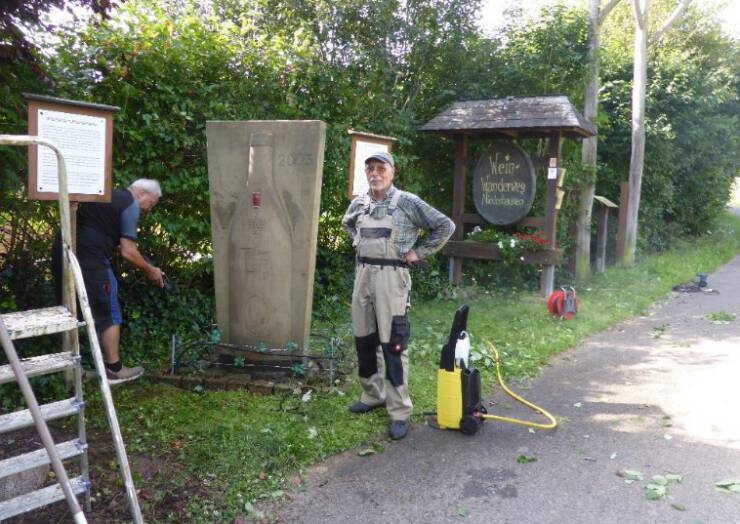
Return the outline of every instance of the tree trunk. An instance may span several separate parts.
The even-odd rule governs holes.
[[[641,186],[644,167],[645,145],[645,106],[647,75],[647,66],[648,16],[649,0],[633,0],[633,10],[636,23],[635,28],[633,78],[632,103],[632,146],[630,162],[629,183],[629,193],[627,215],[625,230],[625,246],[623,259],[619,262],[623,265],[632,265],[635,261]]]
[[[579,207],[576,225],[576,244],[575,265],[576,279],[581,280],[588,280],[591,275],[590,251],[591,239],[591,224],[593,203],[595,192],[595,177],[583,182],[579,192]],[[584,104],[584,117],[594,124],[598,109],[598,88],[600,32],[599,9],[599,0],[589,0],[589,76],[586,88]],[[583,167],[595,175],[597,159],[597,146],[598,140],[596,136],[583,139],[582,144],[582,161]]]
[[[635,22],[634,60],[633,71],[632,114],[632,147],[630,163],[628,207],[626,211],[626,219],[623,254],[620,264],[629,266],[635,262],[637,240],[641,185],[644,167],[645,149],[645,105],[647,78],[648,18],[649,0],[633,0],[633,11]],[[664,23],[650,43],[654,43],[660,40],[665,33],[685,12],[692,0],[680,0],[676,8]]]

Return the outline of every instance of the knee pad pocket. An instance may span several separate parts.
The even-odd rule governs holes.
[[[401,358],[402,352],[395,352],[393,344],[389,343],[387,344],[382,344],[383,353],[386,370],[386,379],[395,387],[401,386],[404,384],[403,365]]]
[[[410,322],[407,315],[403,315],[401,316],[393,316],[392,321],[390,342],[392,350],[397,353],[400,353],[406,350],[410,337]]]
[[[358,359],[358,373],[360,377],[365,378],[370,377],[378,372],[376,352],[379,344],[379,338],[377,333],[373,333],[363,337],[355,337],[355,342]]]

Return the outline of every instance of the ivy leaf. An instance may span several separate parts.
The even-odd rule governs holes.
[[[209,342],[211,345],[215,345],[219,343],[222,339],[222,334],[218,327],[215,327],[209,334]]]

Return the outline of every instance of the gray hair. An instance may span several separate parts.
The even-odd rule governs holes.
[[[161,186],[157,180],[151,179],[142,178],[135,181],[128,187],[131,189],[138,189],[161,198],[162,194]]]

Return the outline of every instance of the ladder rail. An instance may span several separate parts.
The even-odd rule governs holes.
[[[69,262],[87,331],[94,363],[99,377],[104,409],[113,438],[115,448],[134,524],[143,524],[143,520],[120,428],[106,372],[104,361],[96,332],[89,301],[84,284],[81,268],[73,251],[65,246],[64,256]]]
[[[44,419],[29,380],[23,371],[22,365],[4,323],[0,317],[0,340],[7,358],[16,375],[18,383],[47,453],[58,481],[65,495],[68,505],[76,523],[82,524],[87,522],[70,483],[69,478],[59,456],[45,420]]]

